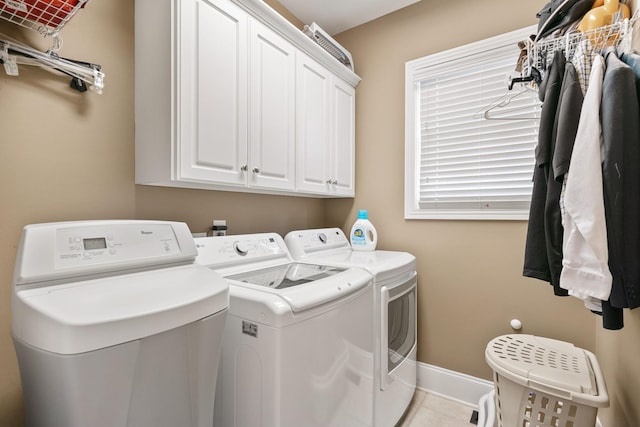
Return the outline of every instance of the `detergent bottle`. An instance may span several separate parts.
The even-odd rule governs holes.
[[[352,250],[357,251],[374,251],[377,243],[377,233],[375,228],[372,223],[368,219],[368,214],[367,210],[359,210],[358,217],[351,230],[350,239]]]

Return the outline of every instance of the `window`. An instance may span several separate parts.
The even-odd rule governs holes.
[[[513,72],[519,53],[517,43],[537,31],[534,26],[502,35],[411,61],[406,64],[405,87],[406,118],[405,139],[405,219],[527,219],[531,195],[535,148],[537,137],[540,108],[537,91],[518,84],[509,92],[507,76]],[[488,113],[493,120],[487,120],[483,115],[488,106],[498,105]]]

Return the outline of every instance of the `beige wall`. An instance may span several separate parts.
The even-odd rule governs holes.
[[[133,173],[133,18],[131,2],[127,0],[113,0],[109,2],[94,1],[72,21],[63,33],[64,45],[60,54],[70,58],[102,64],[107,75],[105,94],[100,96],[94,93],[81,94],[69,89],[69,79],[59,77],[58,73],[21,65],[19,77],[9,77],[0,70],[0,126],[3,130],[0,139],[0,374],[0,426],[20,426],[23,422],[20,381],[10,333],[10,303],[11,279],[16,249],[23,225],[37,222],[104,217],[118,218],[135,216]],[[0,32],[45,48],[50,44],[36,33],[2,21]]]
[[[305,24],[294,15],[286,8],[280,3],[276,0],[264,0],[264,2],[270,6],[281,15],[284,17],[300,30],[302,30]]]
[[[380,235],[380,249],[409,250],[417,255],[419,274],[419,360],[479,377],[490,378],[483,356],[484,345],[493,336],[510,332],[508,321],[515,316],[524,322],[523,332],[560,338],[598,351],[615,397],[612,410],[603,413],[606,427],[640,426],[636,398],[640,393],[640,369],[635,361],[640,350],[640,313],[626,313],[626,328],[620,332],[601,332],[597,321],[574,300],[553,297],[547,284],[520,277],[526,222],[412,221],[403,220],[404,99],[402,94],[405,61],[534,23],[534,15],[544,1],[514,3],[509,0],[438,2],[428,0],[343,34],[338,38],[353,54],[358,73],[363,79],[357,90],[357,199],[338,201],[138,186],[134,185],[133,130],[133,0],[92,1],[64,30],[63,56],[101,63],[107,76],[104,96],[68,90],[68,81],[46,71],[21,67],[18,79],[0,75],[0,257],[0,427],[23,425],[19,376],[10,335],[10,298],[12,269],[21,229],[27,223],[61,220],[128,217],[185,220],[193,231],[206,231],[213,218],[226,218],[233,233],[275,231],[283,234],[294,228],[340,226],[348,231],[358,208],[368,208]],[[0,21],[0,31],[47,47],[40,37]],[[301,28],[302,24],[271,0],[272,4]]]
[[[407,249],[417,256],[419,271],[419,334],[418,357],[420,361],[488,379],[491,375],[483,354],[486,343],[494,336],[510,332],[509,319],[518,318],[524,323],[523,332],[569,340],[591,350],[595,347],[594,317],[575,299],[554,297],[550,285],[521,277],[526,221],[433,221],[404,219],[404,63],[409,60],[534,24],[541,2],[519,3],[517,9],[511,0],[460,0],[453,2],[423,0],[413,6],[341,34],[337,39],[353,54],[356,71],[363,78],[357,89],[356,108],[356,179],[357,193],[355,201],[328,201],[327,220],[348,227],[357,209],[368,208],[372,221],[378,228],[381,249]]]
[[[508,321],[514,317],[522,320],[524,326],[522,332],[565,340],[597,353],[605,373],[612,398],[612,408],[599,413],[606,427],[640,427],[640,410],[637,404],[640,393],[640,313],[625,311],[626,327],[621,331],[602,331],[600,319],[585,310],[576,299],[555,297],[547,284],[521,276],[526,225],[526,221],[439,221],[407,220],[403,219],[404,162],[404,63],[409,60],[537,23],[534,16],[546,1],[518,2],[507,0],[458,0],[454,2],[423,0],[410,7],[343,33],[335,38],[353,54],[356,71],[363,79],[357,88],[356,109],[356,199],[327,201],[325,221],[349,229],[358,209],[368,208],[372,222],[378,227],[380,249],[412,251],[418,258],[419,290],[419,335],[418,358],[423,362],[489,379],[490,371],[484,361],[483,352],[487,341],[497,335],[512,332]]]
[[[611,405],[609,409],[600,412],[599,415],[605,427],[633,427],[640,426],[640,407],[639,403],[640,389],[640,308],[632,311],[625,310],[625,328],[619,331],[608,331],[597,327],[596,342],[596,354],[603,369],[610,395]]]
[[[245,233],[267,231],[286,233],[293,228],[321,227],[324,223],[324,201],[319,199],[269,196],[222,192],[170,189],[134,185],[134,60],[134,1],[130,0],[91,1],[63,30],[64,45],[60,55],[101,64],[106,75],[104,95],[91,92],[81,94],[70,89],[68,79],[59,77],[58,73],[22,66],[19,77],[9,77],[0,69],[0,240],[0,427],[18,427],[24,424],[19,373],[10,334],[10,306],[11,280],[16,249],[24,224],[40,222],[102,218],[138,218],[182,220],[188,223],[192,231],[206,231],[213,218],[227,219],[231,233]],[[0,32],[46,50],[51,43],[36,33],[2,21]]]

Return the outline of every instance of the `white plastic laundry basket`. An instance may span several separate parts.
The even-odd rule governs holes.
[[[486,360],[494,372],[495,398],[497,418],[499,427],[584,427],[596,425],[597,408],[608,406],[609,400],[604,379],[596,358],[592,353],[566,342],[529,335],[512,334],[496,337],[488,343],[485,354]]]

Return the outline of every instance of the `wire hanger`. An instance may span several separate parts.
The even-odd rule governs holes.
[[[479,119],[483,118],[487,120],[506,120],[510,121],[517,120],[534,120],[539,117],[501,116],[492,115],[491,113],[508,106],[514,99],[524,95],[530,96],[537,95],[537,91],[528,85],[526,85],[519,91],[512,93],[507,93],[495,99],[491,103],[477,111],[473,116],[474,119]]]
[[[16,76],[19,74],[18,65],[29,65],[50,68],[62,73],[72,78],[70,86],[74,89],[84,93],[88,88],[99,94],[103,92],[105,75],[101,70],[101,66],[96,64],[60,57],[57,52],[60,47],[60,40],[57,40],[52,49],[46,52],[42,52],[11,39],[0,33],[0,61],[4,66],[6,73],[11,76]]]

